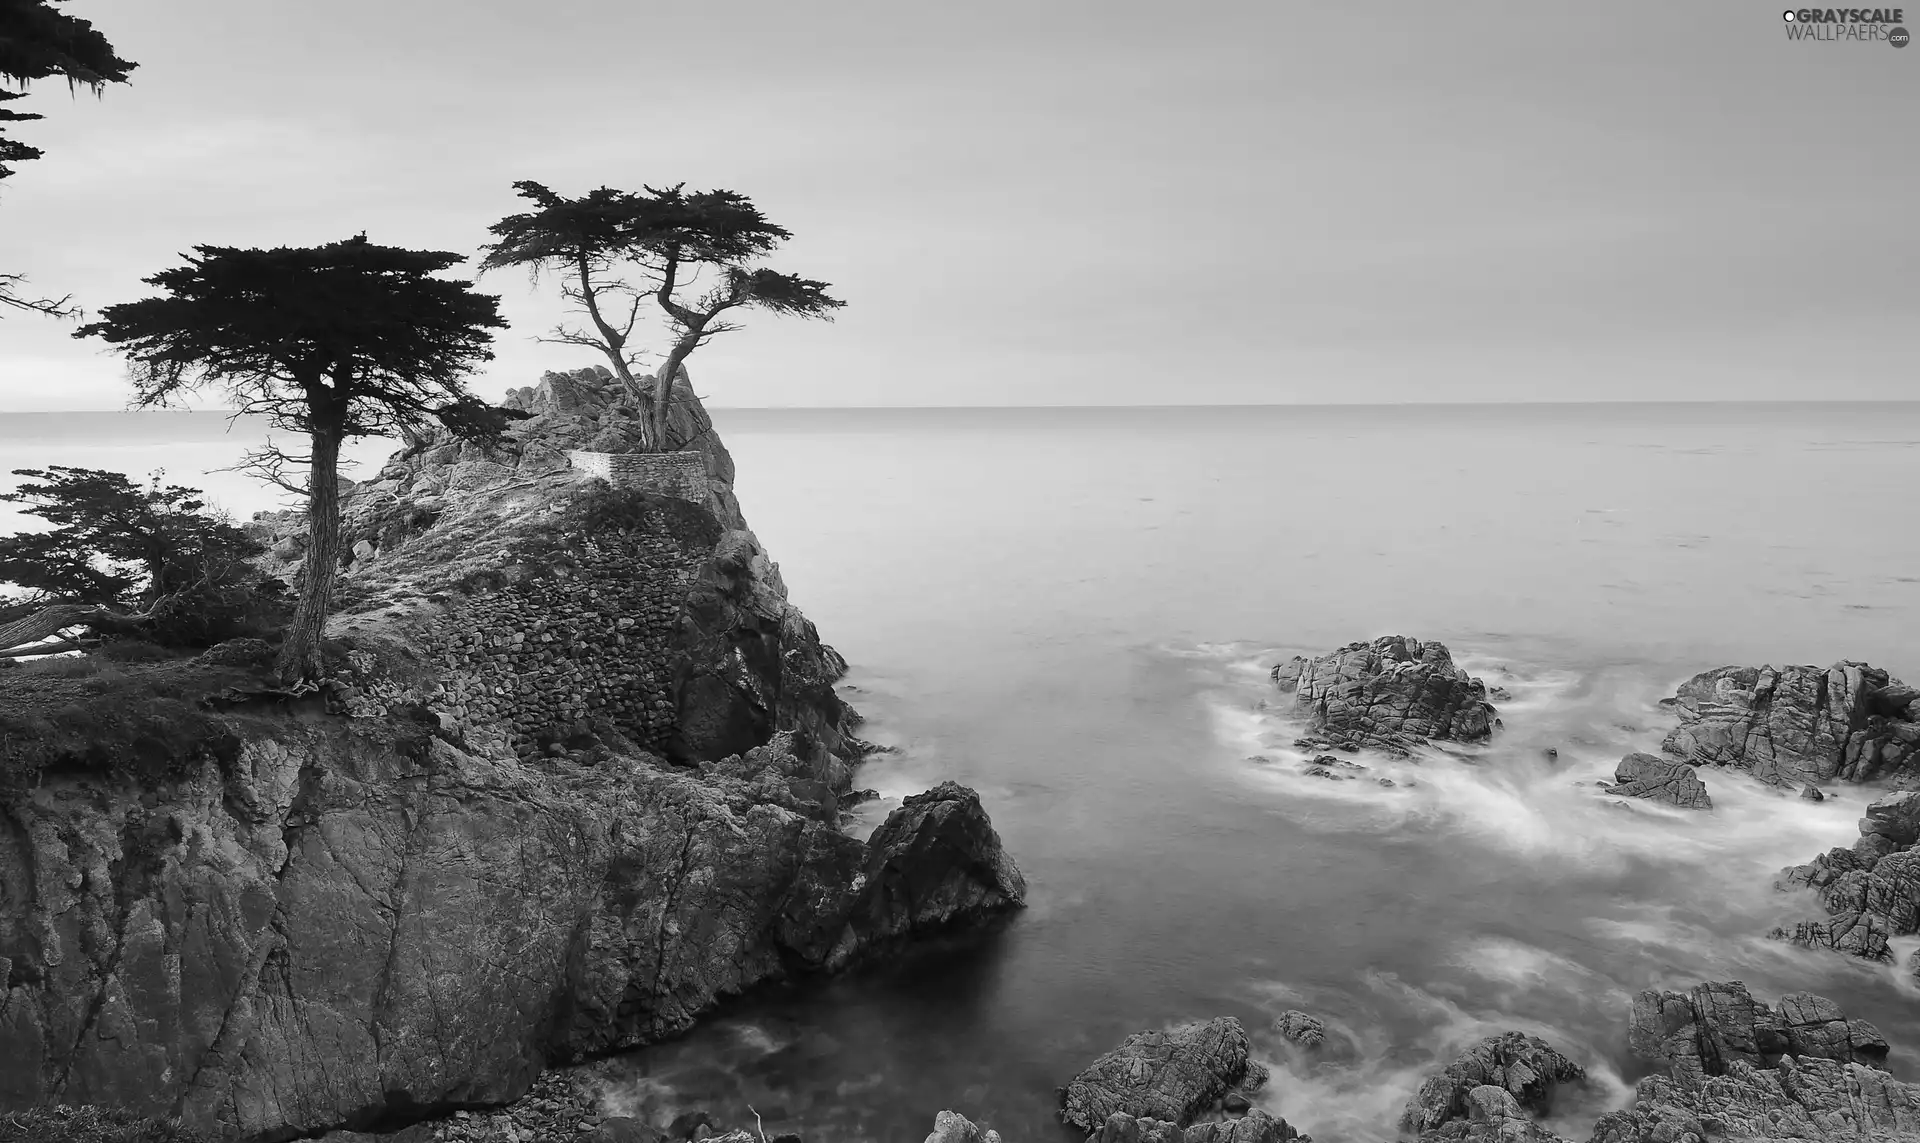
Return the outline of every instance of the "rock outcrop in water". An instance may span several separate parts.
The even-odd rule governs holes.
[[[1606,1114],[1595,1124],[1592,1143],[1671,1143],[1688,1138],[1739,1141],[1810,1140],[1873,1141],[1920,1137],[1920,1085],[1900,1082],[1880,1068],[1888,1047],[1869,1024],[1847,1019],[1831,1001],[1805,993],[1784,997],[1776,1010],[1754,1000],[1739,982],[1703,984],[1684,994],[1649,989],[1634,1002],[1630,1042],[1637,1056],[1664,1065],[1667,1072],[1640,1080],[1632,1109]]]
[[[1401,1121],[1402,1131],[1425,1140],[1538,1140],[1545,1143],[1556,1138],[1533,1123],[1530,1116],[1550,1111],[1554,1090],[1560,1084],[1584,1082],[1585,1070],[1539,1039],[1516,1031],[1485,1039],[1455,1059],[1439,1074],[1428,1078],[1407,1106]]]
[[[1842,662],[1825,669],[1808,666],[1724,667],[1696,676],[1681,686],[1673,701],[1681,724],[1667,736],[1663,749],[1691,764],[1739,767],[1772,784],[1793,787],[1837,781],[1864,782],[1884,780],[1900,785],[1920,783],[1920,691],[1864,663]]]
[[[1614,795],[1658,801],[1684,808],[1706,810],[1713,806],[1705,785],[1692,767],[1649,754],[1637,752],[1625,756],[1616,768],[1614,785],[1607,792]]]
[[[1783,870],[1775,886],[1783,890],[1804,888],[1813,890],[1831,919],[1805,921],[1770,934],[1809,947],[1826,947],[1874,961],[1891,960],[1890,939],[1920,931],[1920,813],[1920,791],[1902,791],[1874,801],[1860,823],[1861,839],[1851,848],[1835,848],[1806,864]],[[1919,954],[1909,965],[1920,974]]]
[[[1309,733],[1302,743],[1354,749],[1369,748],[1403,755],[1423,741],[1484,742],[1498,721],[1484,683],[1456,666],[1444,644],[1390,635],[1365,643],[1352,643],[1328,655],[1313,658],[1297,657],[1272,669],[1271,678],[1280,692],[1292,694],[1294,711],[1308,721]]]
[[[717,1001],[760,983],[845,966],[907,938],[1019,906],[1025,889],[973,792],[948,784],[903,805],[863,844],[837,828],[858,746],[854,716],[831,689],[844,665],[798,611],[731,500],[731,466],[691,394],[675,406],[676,432],[703,436],[708,481],[699,499],[606,488],[569,468],[563,448],[619,446],[632,426],[587,375],[551,375],[518,401],[531,412],[496,450],[432,437],[416,441],[349,497],[346,524],[359,549],[329,631],[332,672],[323,697],[268,706],[235,692],[213,696],[206,747],[179,756],[165,782],[54,765],[36,790],[0,805],[0,1110],[46,1102],[109,1104],[184,1119],[220,1138],[282,1139],[331,1127],[392,1126],[450,1109],[508,1103],[526,1091],[546,1063],[642,1044],[682,1031]],[[300,560],[293,520],[265,517],[287,565]]]
[[[1267,1080],[1266,1068],[1250,1059],[1250,1042],[1238,1020],[1223,1017],[1171,1029],[1137,1033],[1100,1058],[1061,1089],[1061,1120],[1086,1132],[1099,1131],[1116,1112],[1184,1127],[1235,1089],[1255,1090]]]

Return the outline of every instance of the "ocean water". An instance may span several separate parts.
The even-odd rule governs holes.
[[[1259,1101],[1322,1140],[1384,1140],[1420,1077],[1478,1036],[1513,1027],[1543,1035],[1592,1070],[1591,1092],[1557,1110],[1572,1136],[1599,1110],[1624,1104],[1641,1069],[1625,1050],[1627,1004],[1636,989],[1742,978],[1764,999],[1801,988],[1831,996],[1893,1040],[1896,1073],[1920,1075],[1920,991],[1898,971],[1765,941],[1769,927],[1815,909],[1769,887],[1776,870],[1851,839],[1870,790],[1840,790],[1816,805],[1710,770],[1711,815],[1610,801],[1592,787],[1627,750],[1656,748],[1670,721],[1656,703],[1691,673],[1730,663],[1869,661],[1910,679],[1920,676],[1920,403],[1901,404],[1320,407],[1062,410],[716,410],[748,519],[780,563],[793,597],[854,665],[845,694],[870,719],[864,734],[898,749],[864,765],[855,781],[882,791],[868,827],[903,797],[949,777],[977,788],[1031,886],[1031,907],[997,933],[939,945],[897,967],[745,997],[683,1039],[592,1065],[617,1107],[661,1118],[695,1108],[816,1139],[917,1140],[948,1107],[1022,1140],[1072,1138],[1052,1120],[1056,1087],[1131,1031],[1220,1014],[1242,1018],[1275,1076]],[[1278,660],[1392,632],[1444,641],[1465,666],[1513,693],[1490,747],[1400,761],[1364,756],[1361,781],[1307,778],[1265,673]],[[32,436],[0,417],[3,466],[63,462],[137,469],[163,456],[175,481],[239,448],[230,436],[165,442],[188,423]],[[1311,1010],[1339,1033],[1318,1058],[1296,1055],[1266,1030],[1285,1008]],[[270,504],[242,482],[218,493],[240,515]]]

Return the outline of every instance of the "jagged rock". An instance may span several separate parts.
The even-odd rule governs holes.
[[[623,423],[618,409],[550,384],[539,416],[512,424],[497,450],[423,435],[351,499],[342,539],[378,550],[345,584],[331,624],[326,702],[232,702],[207,716],[220,731],[159,787],[79,773],[50,774],[32,796],[0,803],[0,1110],[58,1102],[121,1105],[138,1114],[180,1113],[212,1136],[286,1139],[451,1104],[479,1107],[515,1100],[547,1063],[633,1047],[682,1032],[717,1001],[760,983],[843,966],[918,933],[1018,906],[1024,887],[972,791],[949,785],[909,801],[862,843],[838,829],[856,716],[832,690],[845,664],[786,598],[784,583],[729,501],[646,494],[617,499],[571,472],[531,473],[515,465],[526,448],[565,446]],[[507,484],[440,497],[459,467]],[[286,513],[257,516],[252,527],[270,542],[302,525]],[[725,486],[733,470],[708,434],[709,485]],[[711,427],[689,392],[674,404],[683,428]]]
[[[1088,1143],[1188,1143],[1188,1136],[1178,1123],[1146,1117],[1137,1118],[1124,1112],[1115,1112],[1104,1121],[1098,1131],[1088,1136]]]
[[[1272,669],[1271,678],[1280,692],[1294,694],[1294,711],[1307,718],[1312,732],[1305,742],[1352,748],[1373,748],[1401,754],[1425,739],[1477,743],[1489,738],[1496,719],[1484,683],[1454,665],[1444,644],[1391,636],[1342,647],[1329,655],[1313,658],[1297,657]]]
[[[1636,752],[1625,756],[1614,771],[1616,784],[1607,791],[1615,795],[1648,799],[1691,809],[1711,809],[1712,803],[1706,788],[1692,767],[1649,754]]]
[[[1635,995],[1628,1043],[1638,1057],[1665,1064],[1672,1079],[1689,1084],[1726,1073],[1736,1060],[1758,1068],[1773,1067],[1784,1055],[1877,1065],[1885,1061],[1889,1046],[1871,1024],[1845,1018],[1833,1001],[1801,992],[1782,997],[1778,1012],[1753,998],[1742,982],[1706,982],[1685,993],[1647,990]]]
[[[1803,786],[1799,795],[1800,799],[1815,802],[1821,802],[1825,800],[1825,794],[1816,786],[1810,783]]]
[[[1320,1019],[1299,1010],[1287,1010],[1274,1020],[1272,1027],[1276,1033],[1306,1049],[1317,1049],[1326,1042],[1326,1033],[1324,1024]]]
[[[1244,1117],[1191,1124],[1184,1129],[1183,1143],[1284,1143],[1298,1138],[1300,1133],[1284,1119],[1273,1116],[1261,1109],[1251,1109]]]
[[[1920,791],[1904,791],[1879,798],[1869,805],[1858,829],[1863,836],[1883,836],[1896,846],[1903,847],[1920,842]]]
[[[937,1113],[933,1132],[925,1139],[924,1143],[1001,1143],[1001,1136],[997,1131],[983,1130],[964,1116],[950,1110],[943,1110]]]
[[[1539,1126],[1508,1090],[1494,1085],[1481,1085],[1468,1090],[1463,1098],[1467,1113],[1464,1118],[1455,1118],[1420,1136],[1421,1140],[1472,1143],[1565,1143],[1559,1137]]]
[[[1005,852],[974,790],[947,781],[931,791],[908,797],[869,838],[862,880],[865,889],[840,945],[827,960],[837,968],[856,955],[911,934],[936,930],[958,921],[973,920],[1025,904],[1025,880]]]
[[[183,1100],[188,1122],[230,1134],[327,1128],[387,1103],[506,1102],[524,1090],[544,1060],[602,1053],[680,1033],[721,997],[802,969],[847,963],[883,941],[1015,904],[1017,878],[970,791],[944,786],[925,803],[897,810],[867,844],[838,832],[834,812],[792,796],[787,775],[807,765],[789,755],[767,758],[768,782],[699,775],[617,754],[594,766],[529,767],[473,755],[429,734],[407,744],[336,726],[287,724],[249,738],[226,774],[213,759],[152,808],[87,785],[49,782],[32,801],[9,804],[0,838],[0,882],[29,888],[0,914],[0,978],[12,983],[0,1013],[0,1106],[21,1106],[54,1098],[163,1112]]]
[[[1662,749],[1696,765],[1724,765],[1746,769],[1765,782],[1795,787],[1838,780],[1860,782],[1888,779],[1903,783],[1920,779],[1920,692],[1864,663],[1842,662],[1825,669],[1806,666],[1775,667],[1725,667],[1698,675],[1681,686],[1674,702],[1681,724],[1669,734]]]
[[[1128,1037],[1120,1046],[1102,1056],[1061,1090],[1061,1120],[1090,1133],[1116,1112],[1186,1125],[1233,1087],[1265,1080],[1265,1069],[1250,1060],[1250,1045],[1244,1030],[1236,1018],[1224,1017],[1162,1031],[1141,1032]]]
[[[1769,935],[1808,947],[1824,947],[1877,962],[1891,960],[1890,939],[1920,931],[1920,849],[1913,842],[1920,834],[1920,792],[1906,791],[1874,801],[1859,825],[1863,837],[1850,849],[1835,848],[1808,863],[1783,870],[1775,885],[1781,889],[1813,889],[1831,919],[1805,921],[1775,930]]]
[[[1440,1074],[1429,1077],[1406,1106],[1401,1125],[1407,1133],[1423,1137],[1457,1121],[1471,1121],[1472,1108],[1468,1094],[1487,1084],[1508,1093],[1517,1101],[1516,1108],[1541,1114],[1549,1110],[1555,1085],[1585,1081],[1585,1070],[1538,1038],[1513,1031],[1485,1039],[1456,1058]]]
[[[1785,1056],[1773,1068],[1761,1068],[1743,1059],[1734,1059],[1723,1073],[1706,1082],[1689,1082],[1666,1076],[1649,1076],[1638,1083],[1633,1108],[1604,1114],[1595,1124],[1591,1143],[1681,1143],[1686,1140],[1725,1140],[1729,1143],[1782,1143],[1789,1140],[1877,1143],[1920,1138],[1920,1085],[1905,1083],[1865,1064]]]

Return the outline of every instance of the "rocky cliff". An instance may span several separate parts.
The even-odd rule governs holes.
[[[607,487],[568,467],[567,448],[621,448],[631,426],[598,372],[550,376],[510,399],[528,413],[494,449],[429,436],[413,442],[345,500],[352,559],[329,633],[332,680],[321,696],[296,700],[239,685],[200,695],[206,743],[172,743],[160,779],[100,767],[71,751],[42,760],[38,788],[8,795],[0,811],[0,1109],[52,1102],[109,1104],[184,1119],[223,1138],[284,1139],[330,1127],[392,1125],[452,1107],[498,1104],[520,1096],[547,1063],[637,1045],[681,1031],[718,1000],[761,982],[843,967],[921,933],[1019,906],[1025,889],[973,792],[950,784],[908,801],[864,843],[838,828],[859,741],[832,684],[845,667],[795,607],[733,500],[731,463],[691,394],[675,408],[676,429],[706,455],[709,479],[704,502]],[[281,571],[299,573],[298,520],[262,516]],[[192,664],[162,664],[177,691],[197,668],[242,662],[258,649],[225,645]]]

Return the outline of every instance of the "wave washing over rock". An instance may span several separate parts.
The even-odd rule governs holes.
[[[1019,907],[1026,889],[973,791],[949,783],[906,801],[864,843],[842,831],[858,718],[832,691],[845,666],[794,605],[732,498],[732,463],[691,393],[675,405],[672,429],[705,459],[705,493],[699,502],[581,479],[565,450],[629,448],[635,425],[598,370],[549,376],[509,400],[530,413],[495,450],[430,436],[414,441],[346,499],[344,530],[354,554],[329,631],[333,677],[323,699],[287,701],[239,686],[213,696],[206,747],[178,758],[173,779],[150,787],[55,766],[31,796],[8,801],[0,834],[0,1108],[96,1102],[183,1120],[215,1136],[278,1140],[333,1127],[390,1127],[456,1108],[504,1104],[525,1094],[547,1064],[647,1043],[683,1030],[720,1000],[760,983],[846,967],[917,935]],[[288,575],[301,557],[295,514],[257,519]],[[243,661],[260,648],[223,645],[205,663]]]

